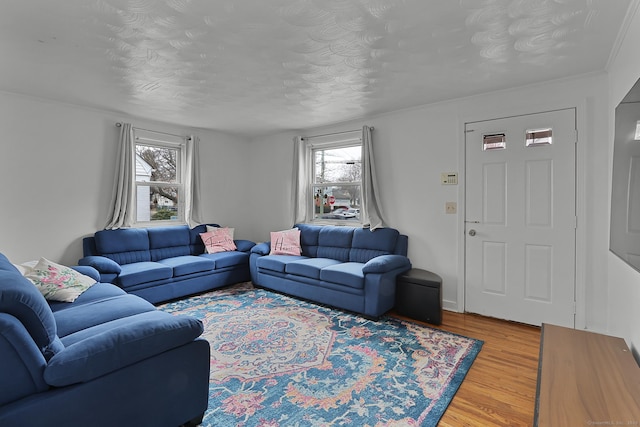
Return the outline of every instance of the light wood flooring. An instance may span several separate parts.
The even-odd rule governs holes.
[[[479,426],[487,427],[492,426],[533,426],[540,339],[540,328],[476,315],[444,311],[443,322],[440,326],[426,325],[484,341],[483,347],[452,401],[440,421],[439,426],[446,427]],[[392,315],[403,318],[396,314]]]

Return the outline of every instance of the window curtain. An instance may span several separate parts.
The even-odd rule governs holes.
[[[186,155],[186,161],[187,169],[185,179],[185,219],[191,228],[202,222],[201,216],[200,177],[199,173],[200,169],[199,164],[199,138],[193,135],[187,140]]]
[[[367,126],[363,126],[362,133],[362,202],[361,217],[364,227],[369,227],[372,231],[383,226],[383,216],[379,196],[380,192],[376,176],[376,171],[374,159],[372,135],[371,129]]]
[[[292,184],[292,199],[293,213],[292,224],[305,222],[307,218],[307,211],[309,203],[309,198],[311,162],[307,145],[299,135],[293,138],[294,148]]]
[[[133,172],[134,152],[132,128],[131,123],[122,123],[120,129],[116,166],[114,187],[111,202],[111,209],[109,217],[107,221],[106,229],[115,229],[123,227],[130,227],[133,223],[133,203],[134,197]]]

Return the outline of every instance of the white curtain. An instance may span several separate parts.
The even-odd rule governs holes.
[[[363,169],[362,174],[362,202],[361,217],[364,227],[369,227],[372,231],[383,226],[383,217],[379,195],[380,194],[376,176],[376,171],[374,159],[372,135],[371,130],[368,126],[363,126],[362,133],[362,157],[362,163]]]
[[[106,229],[115,229],[123,227],[130,227],[133,223],[133,202],[134,198],[133,173],[133,167],[132,162],[134,161],[133,150],[134,152],[133,142],[132,127],[130,123],[121,123],[116,163],[115,180],[111,203],[111,212],[107,222]]]
[[[310,174],[310,169],[311,165],[307,145],[299,135],[293,138],[294,146],[293,167],[292,182],[292,192],[291,192],[293,212],[293,220],[292,224],[300,223],[306,221],[309,202]]]
[[[199,163],[199,138],[193,135],[187,140],[186,157],[187,172],[185,178],[185,218],[190,227],[194,227],[202,222],[201,215],[201,209]]]

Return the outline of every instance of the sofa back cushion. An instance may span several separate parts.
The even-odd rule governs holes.
[[[17,270],[14,272],[5,270],[0,272],[0,312],[6,313],[18,319],[24,326],[42,353],[47,361],[64,348],[57,334],[57,328],[53,314],[45,299],[35,286],[20,274]]]
[[[303,256],[312,257],[317,257],[317,252],[319,243],[318,242],[320,230],[323,228],[322,226],[306,224],[297,224],[294,226],[300,230],[300,242]]]
[[[317,257],[329,258],[345,262],[349,261],[349,256],[352,244],[353,234],[355,229],[351,227],[334,227],[328,226],[322,228],[319,233],[318,240],[318,244]]]
[[[95,247],[98,254],[109,258],[121,265],[128,264],[136,262],[151,261],[149,239],[147,229],[129,228],[127,229],[101,230],[95,233],[94,237]]]
[[[352,245],[349,255],[349,261],[356,262],[365,263],[376,256],[394,254],[399,233],[396,229],[388,228],[382,228],[372,231],[369,229],[360,228],[354,230]]]
[[[187,255],[191,255],[190,242],[190,237],[189,228],[186,224],[181,226],[173,226],[153,228],[147,229],[149,240],[149,245],[151,257],[151,261],[156,261],[168,258]]]
[[[330,258],[345,262],[354,262],[365,263],[376,256],[394,254],[407,256],[408,239],[406,235],[400,234],[398,230],[391,228],[382,228],[371,231],[370,229],[345,226],[327,226],[304,224],[296,224],[295,227],[299,228],[301,232],[302,255],[309,257],[315,257]]]

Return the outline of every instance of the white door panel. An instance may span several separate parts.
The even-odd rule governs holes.
[[[536,325],[545,322],[574,327],[575,251],[575,109],[569,109],[466,124],[466,174],[465,305],[467,311]],[[531,130],[537,130],[538,143],[527,146],[525,135]],[[544,129],[551,129],[551,144],[547,143],[548,132]]]

